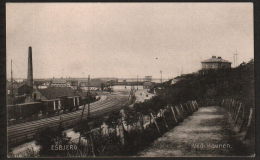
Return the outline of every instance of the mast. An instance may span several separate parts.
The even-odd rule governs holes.
[[[12,103],[11,101],[12,105],[14,101],[13,86],[13,77],[12,64],[12,58],[11,61],[11,94],[10,92],[11,96],[12,101],[11,99]]]
[[[88,89],[87,93],[88,99],[88,113],[87,117],[89,118],[90,114],[90,75],[88,75],[88,83],[87,81],[88,85]]]
[[[138,89],[138,74],[137,76],[137,91]]]
[[[160,70],[161,79],[160,80],[162,84],[162,70]]]

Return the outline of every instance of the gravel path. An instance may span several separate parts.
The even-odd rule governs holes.
[[[229,121],[227,112],[222,108],[215,106],[205,107],[201,108],[196,112],[170,131],[166,133],[160,138],[155,141],[150,147],[143,151],[138,154],[138,156],[149,157],[181,156],[241,156],[246,155],[246,148],[235,138],[235,134],[232,130]]]

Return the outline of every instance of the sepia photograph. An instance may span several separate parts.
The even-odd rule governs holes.
[[[254,56],[254,26],[253,3],[178,3],[174,2],[160,3],[121,3],[117,2],[109,3],[96,3],[92,2],[84,3],[57,3],[53,2],[39,3],[22,3],[6,2],[6,105],[7,125],[7,158],[67,158],[170,157],[255,157],[255,132],[256,128]]]

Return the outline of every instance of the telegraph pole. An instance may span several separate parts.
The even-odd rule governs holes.
[[[238,65],[238,57],[237,48],[236,51],[236,65]]]
[[[12,64],[12,58],[11,61],[11,92],[10,90],[11,94],[10,92],[11,96],[12,101],[11,99],[11,101],[12,105],[14,101],[13,88],[13,77]]]
[[[90,104],[89,100],[90,94],[90,75],[88,75],[88,89],[87,94],[88,108],[87,119],[89,119],[90,113]],[[82,122],[85,108],[86,104],[84,104],[84,106],[82,110],[80,121],[80,124]],[[81,139],[81,135],[80,133],[78,144],[79,146]]]
[[[237,55],[238,57],[237,48],[236,50],[236,54],[235,52],[233,59],[234,57],[234,67],[238,66],[237,65]]]
[[[161,80],[161,84],[162,82],[162,70],[160,70]]]
[[[138,74],[137,76],[137,91],[138,89]]]
[[[89,99],[90,97],[90,75],[88,75],[88,92],[87,93]],[[87,115],[88,119],[90,115],[90,103],[88,99],[88,117]]]

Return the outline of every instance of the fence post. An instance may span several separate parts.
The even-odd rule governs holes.
[[[174,118],[175,122],[178,123],[178,121],[175,115],[175,113],[172,107],[173,106],[170,107]]]
[[[196,109],[197,111],[195,104],[194,103],[196,102],[193,101],[191,102],[195,113]]]
[[[196,100],[195,99],[195,104],[198,111],[199,106]]]
[[[118,125],[119,133],[120,138],[122,146],[123,145],[125,144],[124,129],[123,122],[120,122],[120,125]]]
[[[162,112],[162,117],[164,121],[166,128],[169,129],[169,127],[167,123],[164,110]]]
[[[235,117],[234,116],[236,112],[236,102],[234,98],[233,103],[233,113],[232,115],[233,121]]]
[[[184,110],[182,104],[180,104],[180,107],[182,111],[182,113],[183,115],[185,111]]]
[[[159,134],[161,135],[161,133],[158,125],[157,122],[152,113],[150,113],[151,116],[154,121],[155,124]]]
[[[94,147],[95,149],[94,144],[93,137],[92,136],[92,132],[90,130],[90,134],[91,148],[92,152],[94,158],[95,156],[95,152]]]
[[[224,98],[221,103],[221,107],[223,107],[224,102]]]
[[[250,129],[252,121],[253,113],[253,108],[250,108],[250,111],[248,120],[246,128],[246,133],[244,137],[245,140],[248,136],[248,130]]]
[[[241,102],[239,105],[239,106],[235,119],[234,123],[235,123],[236,125],[237,121],[240,111],[242,104]]]
[[[181,111],[182,110],[177,107],[179,106],[175,106],[175,108],[178,113],[180,118],[183,119],[183,112]]]
[[[184,120],[184,116],[183,113],[180,108],[177,108],[180,106],[175,106],[176,111],[180,114],[179,115],[180,121]]]
[[[233,119],[235,120],[238,110],[237,111],[238,106],[237,108],[238,104],[238,102],[235,102],[234,109],[234,114]]]
[[[143,115],[144,114],[140,113],[139,118],[141,130],[143,133],[144,129],[144,124]]]
[[[188,102],[187,101],[186,105],[188,112],[188,114],[192,114],[192,110]]]
[[[193,109],[191,103],[189,101],[187,104],[188,108],[189,107],[191,115],[193,113]]]
[[[238,110],[237,109],[238,104],[236,103],[239,103],[235,101],[234,103],[234,107],[233,120],[235,120],[237,113]]]
[[[190,101],[192,102],[190,104],[193,111],[194,113],[196,110],[196,109],[194,105],[194,101]]]
[[[229,99],[229,103],[228,108],[229,113],[231,114],[231,111],[232,99]]]
[[[253,113],[253,108],[250,108],[249,119],[248,120],[247,127],[248,129],[251,124]]]

